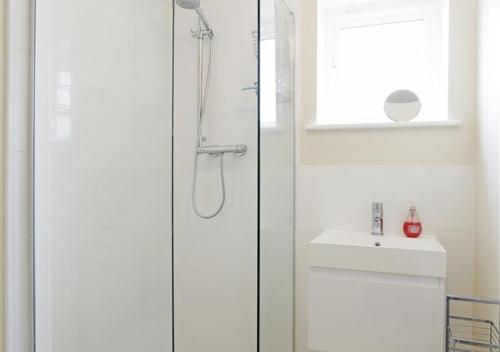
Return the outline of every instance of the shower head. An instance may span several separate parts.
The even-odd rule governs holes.
[[[200,0],[176,0],[177,5],[185,9],[191,10],[198,9],[200,5]]]
[[[211,28],[209,24],[208,20],[204,14],[204,13],[200,6],[200,0],[176,0],[177,5],[181,7],[182,8],[189,10],[194,10],[203,24],[206,30],[210,31],[211,33]]]

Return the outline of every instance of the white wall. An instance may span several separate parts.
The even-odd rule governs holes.
[[[38,0],[37,4],[35,158],[35,266],[37,352],[169,351],[172,345],[171,324],[171,103],[172,4],[162,0],[132,1],[94,1]]]
[[[476,260],[477,269],[476,284],[477,294],[484,297],[499,298],[500,289],[499,232],[499,131],[500,105],[499,101],[500,83],[500,70],[498,66],[500,59],[500,46],[498,40],[500,36],[500,3],[496,0],[479,0],[478,63],[478,154],[478,222]]]
[[[336,166],[300,166],[298,170],[297,199],[298,210],[297,229],[296,297],[297,301],[297,351],[307,351],[307,306],[308,242],[326,229],[371,232],[371,202],[382,201],[385,207],[385,232],[402,234],[402,226],[408,210],[408,201],[414,201],[421,217],[425,233],[436,235],[448,252],[448,268],[447,289],[448,293],[474,295],[474,237],[476,220],[475,205],[475,169],[471,166],[388,166],[369,165],[361,166],[340,165]]]
[[[378,129],[374,131],[370,129],[337,131],[333,130],[312,131],[306,130],[306,125],[314,122],[316,117],[316,25],[316,0],[301,0],[301,49],[298,59],[302,70],[301,85],[300,147],[301,163],[309,165],[343,164],[358,165],[384,164],[389,165],[438,165],[453,164],[470,165],[475,163],[476,155],[475,143],[476,77],[476,10],[477,0],[450,0],[449,83],[449,113],[451,118],[461,120],[463,124],[458,128],[432,128],[410,129]]]
[[[408,209],[408,201],[414,201],[421,216],[425,232],[436,235],[448,251],[448,272],[447,289],[449,293],[475,295],[476,252],[475,239],[477,222],[476,207],[477,172],[475,163],[476,147],[475,85],[476,81],[476,1],[452,0],[450,25],[451,37],[450,108],[454,116],[463,119],[463,125],[457,129],[430,129],[399,131],[349,131],[299,132],[299,157],[297,193],[296,278],[296,351],[307,351],[307,266],[308,242],[325,229],[361,231],[370,231],[371,205],[372,201],[383,201],[385,206],[385,224],[387,232],[400,232]],[[301,94],[299,120],[303,127],[314,118],[315,90],[315,1],[303,0],[300,4],[300,38],[297,62]]]
[[[194,12],[176,7],[175,45],[174,158],[174,190],[175,334],[176,351],[255,351],[257,340],[257,220],[257,99],[253,91],[240,91],[245,87],[252,86],[257,79],[257,62],[253,53],[251,32],[257,29],[257,2],[245,0],[204,0],[201,5],[214,31],[214,55],[212,77],[204,126],[208,144],[248,144],[248,153],[243,156],[226,155],[224,159],[227,196],[226,204],[219,216],[211,220],[202,220],[195,215],[191,202],[193,163],[196,133],[197,41],[192,38],[190,30],[196,28],[198,22]],[[210,212],[217,206],[220,199],[219,164],[216,158],[201,155],[198,170],[198,202],[202,212]]]

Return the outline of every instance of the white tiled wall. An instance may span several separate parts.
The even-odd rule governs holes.
[[[296,341],[297,351],[307,351],[307,268],[308,242],[326,229],[369,232],[371,228],[371,202],[376,201],[384,201],[385,232],[400,232],[408,209],[408,201],[415,201],[426,233],[436,234],[448,252],[448,270],[447,289],[449,293],[470,295],[474,293],[474,240],[476,221],[476,175],[474,166],[357,166],[343,165],[341,166],[299,166],[298,171],[297,198],[296,275]]]
[[[243,156],[228,155],[224,157],[227,198],[225,207],[217,218],[210,220],[201,220],[194,213],[191,202],[192,179],[196,129],[197,41],[192,38],[190,30],[197,27],[197,19],[194,12],[176,7],[175,48],[174,154],[175,186],[174,195],[175,324],[175,337],[176,351],[255,351],[257,339],[257,192],[257,99],[253,91],[242,92],[242,88],[253,85],[257,77],[257,62],[253,54],[251,32],[257,29],[257,6],[255,1],[239,0],[204,0],[201,5],[214,30],[214,55],[212,77],[204,126],[208,144],[248,144],[248,153]],[[220,199],[219,166],[217,158],[201,156],[198,169],[198,204],[203,213],[209,213],[217,206]]]
[[[497,63],[500,58],[500,47],[495,39],[500,32],[500,5],[498,1],[488,0],[479,0],[478,5],[479,14],[478,39],[478,134],[480,138],[478,145],[478,227],[476,251],[476,261],[477,269],[476,284],[477,294],[484,297],[500,298],[500,228],[499,217],[500,199],[499,178],[500,172],[499,161],[500,145],[499,125],[500,103],[496,97],[500,87],[500,69]],[[489,319],[496,319],[498,309],[489,307]],[[487,317],[483,313],[481,317]]]

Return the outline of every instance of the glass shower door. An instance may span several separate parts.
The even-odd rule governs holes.
[[[36,56],[34,209],[35,217],[34,252],[36,352],[49,352],[172,351],[171,275],[171,160],[172,4],[162,0],[121,1],[107,0],[36,0]]]

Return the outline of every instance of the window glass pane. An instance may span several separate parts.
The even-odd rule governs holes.
[[[260,45],[261,65],[261,115],[260,119],[262,127],[274,127],[277,125],[276,120],[276,58],[275,39],[262,40]]]
[[[330,80],[328,90],[331,95],[332,100],[329,113],[322,117],[327,119],[346,123],[387,121],[383,108],[386,97],[395,90],[406,89],[414,91],[425,101],[426,88],[431,86],[431,72],[428,43],[426,43],[426,24],[424,20],[416,20],[405,22],[378,24],[364,26],[343,28],[339,30],[338,41],[338,55],[334,59],[334,78]],[[428,118],[433,119],[431,114]]]

